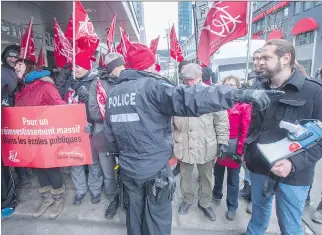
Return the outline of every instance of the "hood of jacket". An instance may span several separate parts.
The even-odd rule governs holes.
[[[140,78],[153,78],[158,80],[162,80],[174,86],[176,85],[174,84],[166,78],[161,76],[161,75],[154,73],[145,71],[141,71],[133,69],[125,69],[120,73],[120,77],[118,81],[118,83],[131,80],[136,80]]]
[[[20,52],[20,46],[14,45],[10,45],[8,46],[7,46],[1,54],[1,61],[5,67],[8,67],[12,69],[7,63],[5,59],[5,55],[8,50],[14,50]]]
[[[85,76],[80,79],[79,80],[79,81],[84,82],[92,81],[99,73],[97,72],[100,72],[96,69],[93,69],[89,71]]]
[[[27,84],[39,79],[43,78],[41,77],[46,77],[50,76],[50,71],[46,70],[43,70],[39,71],[32,71],[26,75],[25,80],[24,79],[25,84]]]

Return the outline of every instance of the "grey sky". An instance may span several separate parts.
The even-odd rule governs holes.
[[[151,40],[157,38],[160,34],[159,46],[158,44],[158,49],[167,49],[167,39],[162,37],[166,36],[165,35],[165,29],[167,29],[170,22],[170,28],[174,22],[176,32],[178,38],[178,2],[144,2],[144,20],[146,33],[147,45],[150,46]]]

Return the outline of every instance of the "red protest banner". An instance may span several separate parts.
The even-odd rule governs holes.
[[[84,104],[73,105],[41,106],[29,107],[10,107],[2,108],[1,153],[3,160],[4,166],[39,168],[47,168],[71,166],[91,164],[92,160],[89,136],[84,132],[84,128],[87,124],[86,113]]]

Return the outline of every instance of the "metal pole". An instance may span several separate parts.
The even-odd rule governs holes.
[[[75,22],[76,16],[75,18],[76,12],[75,5],[75,1],[73,1],[73,78],[76,79],[75,75],[76,67],[76,20]]]
[[[27,39],[26,46],[24,53],[24,55],[23,59],[26,59],[28,49],[30,36],[31,34],[32,25],[33,21],[33,16],[30,21],[28,33]]]
[[[247,49],[247,53],[246,70],[245,79],[245,83],[247,83],[248,77],[249,66],[250,50],[251,39],[252,31],[252,5],[253,7],[252,2],[248,2],[248,36]]]
[[[193,10],[193,14],[194,26],[194,30],[195,44],[196,58],[197,59],[198,43],[199,34],[198,25],[196,14],[196,1],[193,5],[192,3]],[[198,62],[196,59],[197,62],[198,64]]]
[[[179,75],[178,66],[179,64],[177,60],[177,56],[176,59],[176,75],[177,85],[179,85]]]
[[[168,79],[170,76],[170,54],[169,39],[169,29],[166,29],[166,35],[167,41],[167,45],[169,53],[168,58]]]
[[[312,59],[311,64],[312,62],[311,67],[311,72],[310,74],[312,78],[314,75],[314,70],[315,56],[316,50],[317,34],[317,30],[315,30],[314,42],[313,46]]]
[[[265,29],[265,42],[267,39],[267,19],[265,11],[262,10],[264,14],[264,19],[265,23],[264,21],[265,25],[265,27],[264,25]]]

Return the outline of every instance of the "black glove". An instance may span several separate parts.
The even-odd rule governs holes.
[[[88,134],[90,135],[92,132],[92,124],[90,123],[88,123],[87,126],[84,127],[84,131]]]
[[[228,146],[223,144],[219,144],[218,146],[217,155],[221,158],[223,158],[225,156],[224,152],[225,154],[228,150]]]
[[[246,90],[237,89],[234,98],[235,101],[243,103],[254,103],[258,105],[260,109],[260,110],[264,110],[269,106],[270,102],[270,97],[277,96],[281,96],[285,94],[285,92],[284,91],[270,90],[262,90],[244,89]]]
[[[83,86],[82,86],[77,90],[77,94],[79,98],[82,102],[87,103],[88,101],[89,93],[87,89]]]

